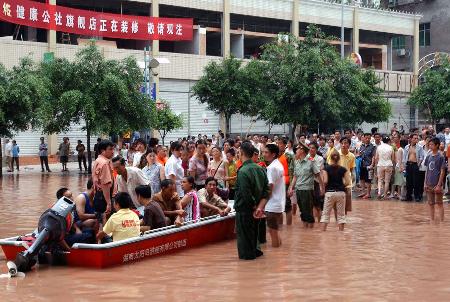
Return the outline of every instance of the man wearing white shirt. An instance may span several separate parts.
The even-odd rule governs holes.
[[[12,143],[9,139],[5,139],[5,149],[6,163],[8,168],[8,172],[11,172],[12,170],[12,148],[13,144]]]
[[[118,175],[116,179],[115,184],[114,195],[120,192],[126,192],[130,195],[134,205],[137,208],[141,207],[136,195],[135,188],[141,185],[149,185],[149,180],[145,176],[141,169],[134,167],[125,167],[125,159],[119,155],[111,159],[114,169]]]
[[[182,166],[181,154],[182,146],[180,142],[176,141],[171,144],[171,152],[172,154],[165,164],[165,174],[168,179],[172,179],[176,185],[177,192],[180,198],[184,196],[184,192],[181,186],[181,182],[184,176],[184,170]]]
[[[388,145],[389,139],[388,137],[383,137],[382,142],[376,149],[375,160],[375,164],[377,168],[378,180],[378,199],[388,198],[389,187],[391,178],[393,173],[393,169],[395,161],[395,153],[392,146],[389,143]],[[383,189],[383,194],[381,193]]]
[[[282,214],[285,208],[286,198],[286,188],[284,180],[284,170],[283,166],[278,159],[280,152],[279,147],[274,144],[267,144],[263,150],[264,160],[271,164],[267,167],[267,174],[270,191],[270,197],[265,206],[265,214],[267,218],[267,224],[271,238],[272,243],[272,247],[279,247],[281,244],[281,239],[279,235],[279,225],[282,220]]]

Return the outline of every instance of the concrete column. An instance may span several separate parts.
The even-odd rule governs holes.
[[[230,0],[223,0],[223,7],[222,28],[222,54],[225,58],[226,57],[230,55]]]
[[[382,70],[387,70],[388,68],[388,47],[385,45],[383,45],[382,48]]]
[[[419,42],[419,25],[420,19],[416,17],[414,25],[414,29],[413,46],[413,63],[412,61],[413,68],[413,72],[416,77],[418,76],[419,72],[420,49]]]
[[[240,58],[243,59],[244,57],[244,35],[242,34],[240,35],[232,35],[230,40],[231,42],[231,52],[236,58]]]
[[[48,52],[55,52],[56,50],[56,31],[52,30],[48,30],[47,33]],[[56,0],[50,0],[48,1],[49,5],[56,5]]]
[[[151,5],[151,17],[159,17],[159,0],[152,0]],[[159,98],[159,86],[160,88],[159,80],[159,68],[155,70],[158,75],[154,76],[153,77],[153,82],[155,83],[156,89],[156,100],[160,99]],[[152,43],[152,56],[155,57],[159,56],[159,40],[153,40]]]
[[[48,154],[51,155],[55,155],[58,150],[59,144],[58,146],[57,134],[52,134],[47,136],[48,150]]]
[[[207,34],[206,28],[199,28],[198,31],[198,54],[206,56],[206,32]]]
[[[297,37],[299,36],[299,0],[293,0],[292,22],[291,25],[291,34]]]
[[[359,53],[359,6],[356,5],[354,8],[353,15],[353,29],[352,34],[353,32],[352,41],[352,48],[353,52],[358,53]]]

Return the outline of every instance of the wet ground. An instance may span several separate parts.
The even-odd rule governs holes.
[[[0,301],[135,301],[144,299],[155,301],[366,301],[450,301],[450,223],[429,224],[427,204],[375,201],[354,201],[354,209],[344,232],[339,232],[333,222],[328,230],[325,234],[317,229],[303,230],[297,218],[293,225],[282,230],[283,246],[276,250],[268,245],[264,247],[265,255],[256,261],[244,262],[238,260],[234,241],[223,242],[129,265],[102,270],[55,267],[44,267],[27,274],[24,279],[0,279]],[[26,233],[35,228],[38,217],[55,198],[55,191],[62,186],[68,186],[75,194],[83,190],[87,177],[74,172],[68,175],[57,173],[41,175],[35,172],[7,175],[0,182],[0,238]],[[6,273],[5,257],[0,251],[0,273]],[[446,204],[446,213],[450,222],[450,212]]]

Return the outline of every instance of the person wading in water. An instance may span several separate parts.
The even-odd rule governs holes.
[[[236,194],[234,207],[236,211],[236,222],[237,242],[238,254],[240,259],[251,260],[263,255],[258,243],[258,226],[257,228],[258,218],[264,218],[264,210],[269,194],[267,176],[263,168],[259,166],[252,161],[252,157],[254,152],[254,148],[250,142],[244,142],[241,147],[241,158],[243,163],[238,172],[236,184]]]

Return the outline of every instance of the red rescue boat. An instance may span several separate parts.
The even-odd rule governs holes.
[[[147,258],[173,253],[186,249],[201,246],[206,244],[235,238],[235,215],[232,211],[228,216],[222,217],[218,216],[214,216],[203,218],[198,221],[187,222],[181,227],[170,226],[163,228],[149,231],[139,237],[129,239],[105,244],[74,244],[70,252],[66,252],[65,261],[68,266],[77,266],[84,267],[103,268],[133,262]],[[0,240],[0,244],[7,260],[13,261],[16,257],[17,253],[24,251],[29,247],[28,242],[20,240],[20,236]]]

